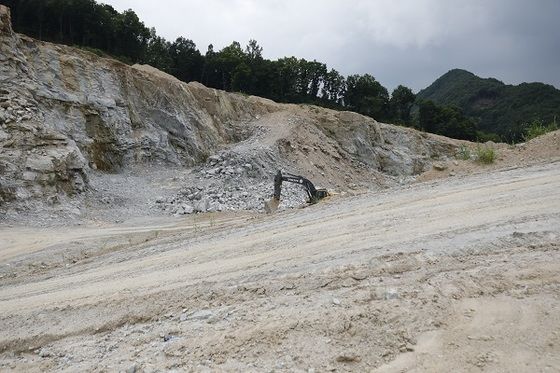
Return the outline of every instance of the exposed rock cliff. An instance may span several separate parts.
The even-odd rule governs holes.
[[[196,83],[187,84],[148,66],[130,66],[75,48],[42,42],[12,32],[8,7],[0,6],[0,205],[5,201],[38,199],[55,202],[62,196],[70,196],[88,189],[88,175],[101,172],[118,173],[136,166],[172,165],[182,167],[206,166],[215,168],[209,157],[217,153],[227,154],[234,171],[229,176],[261,179],[275,172],[275,167],[289,167],[291,171],[302,172],[325,185],[337,185],[342,188],[345,184],[392,176],[409,176],[422,172],[434,157],[453,153],[457,142],[407,129],[378,123],[374,120],[354,113],[334,111],[310,106],[284,105],[264,99],[210,89]],[[252,172],[235,174],[236,166],[251,163]],[[201,173],[207,175],[208,168]]]

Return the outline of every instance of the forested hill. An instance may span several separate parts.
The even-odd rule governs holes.
[[[453,106],[459,107],[465,115],[473,120],[479,130],[489,133],[496,133],[505,141],[518,141],[528,123],[538,121],[549,123],[560,120],[560,91],[553,86],[541,83],[523,83],[519,85],[507,85],[498,80],[491,78],[483,79],[465,70],[455,69],[448,72],[439,78],[431,85],[417,94],[417,100],[430,100],[438,105]]]
[[[108,55],[127,63],[147,64],[173,75],[184,82],[197,81],[209,87],[264,97],[280,102],[313,104],[336,109],[355,111],[382,121],[405,124],[411,124],[410,111],[415,99],[413,92],[407,87],[399,86],[391,94],[371,74],[344,76],[320,61],[291,57],[268,60],[262,56],[263,48],[253,39],[244,48],[237,40],[219,50],[210,45],[203,54],[192,40],[182,36],[171,42],[158,35],[155,29],[147,27],[132,9],[119,12],[109,5],[92,0],[0,0],[0,4],[10,7],[14,31],[42,40],[76,46],[101,55]]]
[[[263,57],[263,49],[256,40],[250,40],[244,48],[237,40],[217,51],[212,44],[207,46],[205,54],[198,49],[194,41],[182,36],[171,42],[158,35],[155,29],[147,27],[132,9],[119,12],[109,5],[92,0],[0,0],[0,4],[10,7],[14,31],[42,40],[76,46],[97,54],[116,58],[126,63],[148,64],[172,75],[185,82],[197,81],[209,87],[263,97],[279,102],[312,104],[340,110],[354,111],[383,122],[411,126],[430,132],[454,138],[470,140],[523,141],[529,123],[540,121],[548,125],[560,117],[560,92],[551,86],[540,83],[526,83],[516,86],[506,85],[496,79],[482,79],[464,70],[451,70],[416,96],[410,88],[400,85],[390,93],[372,74],[343,76],[336,70],[317,60],[310,61],[292,56],[270,60]]]

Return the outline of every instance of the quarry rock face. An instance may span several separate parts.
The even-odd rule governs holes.
[[[341,185],[353,179],[374,180],[379,176],[411,176],[426,170],[432,157],[454,153],[455,144],[443,138],[421,134],[413,130],[381,124],[372,119],[353,113],[300,105],[278,104],[266,99],[210,89],[196,82],[187,84],[149,66],[131,66],[75,48],[38,41],[12,32],[9,8],[0,5],[0,206],[7,202],[34,199],[56,201],[59,196],[72,196],[89,189],[89,175],[93,172],[119,173],[137,166],[156,167],[199,167],[202,175],[209,175],[208,171],[262,180],[281,167],[313,177],[325,185],[335,183]],[[209,159],[219,153],[233,159],[230,170],[211,171],[216,166]],[[239,171],[247,163],[252,170]],[[234,178],[231,183],[240,182]]]
[[[22,44],[11,29],[9,8],[0,6],[0,160],[0,203],[13,200],[23,200],[34,197],[55,198],[59,192],[71,194],[83,191],[87,183],[87,176],[84,169],[87,163],[75,142],[64,134],[49,126],[44,125],[41,107],[32,89],[33,83],[27,58],[21,49]]]
[[[9,8],[0,6],[0,157],[0,201],[52,195],[57,192],[74,193],[82,191],[87,185],[87,173],[92,169],[110,172],[118,172],[131,164],[160,162],[189,166],[195,165],[234,137],[226,127],[227,121],[237,121],[255,114],[268,111],[266,105],[252,105],[246,100],[194,84],[187,85],[168,77],[164,77],[71,48],[41,42],[12,33]]]

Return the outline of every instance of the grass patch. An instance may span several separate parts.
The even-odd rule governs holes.
[[[546,125],[541,121],[535,120],[526,128],[524,136],[525,141],[528,141],[537,137],[556,130],[558,129],[558,125],[554,122]]]
[[[497,153],[495,149],[491,146],[484,146],[478,145],[476,151],[476,158],[478,162],[485,164],[489,164],[494,163],[497,157]]]
[[[458,151],[456,156],[458,159],[465,160],[470,160],[471,158],[471,151],[465,144],[461,145]]]

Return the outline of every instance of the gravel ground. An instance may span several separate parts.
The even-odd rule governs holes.
[[[31,229],[23,227],[3,228],[0,288],[0,369],[20,371],[157,371],[162,370],[213,371],[414,371],[557,371],[560,367],[560,319],[555,311],[560,305],[560,229],[560,169],[558,162],[441,180],[350,197],[336,197],[302,210],[287,210],[272,216],[250,213],[220,213],[154,218],[95,226]]]

